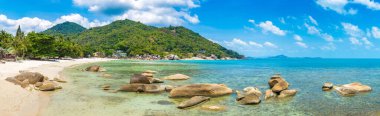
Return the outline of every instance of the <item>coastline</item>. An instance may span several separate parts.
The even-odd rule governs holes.
[[[50,100],[49,96],[50,96],[51,92],[45,92],[37,91],[32,89],[28,90],[15,85],[5,80],[8,77],[12,77],[17,75],[21,71],[25,71],[38,72],[52,79],[55,77],[60,76],[61,71],[68,67],[81,64],[99,62],[115,60],[114,59],[102,58],[83,58],[85,59],[64,60],[60,60],[56,62],[48,61],[43,61],[25,60],[20,63],[14,62],[8,62],[4,64],[0,64],[0,68],[4,70],[0,70],[0,90],[2,93],[0,96],[0,104],[5,104],[0,106],[0,114],[10,116],[34,116],[38,115],[41,109],[45,106],[47,106]]]

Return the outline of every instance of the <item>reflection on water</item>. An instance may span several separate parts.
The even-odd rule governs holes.
[[[135,116],[144,115],[166,116],[179,115],[245,115],[249,116],[254,115],[360,115],[380,115],[380,99],[379,95],[380,83],[380,60],[368,59],[259,59],[255,60],[227,61],[178,61],[174,62],[162,61],[153,62],[131,61],[115,61],[100,63],[96,63],[106,68],[108,74],[112,74],[112,78],[103,78],[101,73],[82,72],[81,69],[92,64],[88,64],[64,70],[64,74],[70,83],[63,84],[63,89],[54,94],[48,108],[43,111],[41,115],[52,116],[61,116],[94,115],[98,116],[109,115],[131,115]],[[148,69],[158,71],[157,77],[162,77],[173,74],[180,73],[193,77],[189,80],[183,81],[165,81],[164,84],[175,85],[180,85],[192,83],[223,83],[234,89],[242,89],[249,86],[254,86],[260,88],[263,93],[268,87],[267,83],[270,76],[276,73],[281,73],[284,78],[291,84],[290,88],[300,90],[295,97],[281,100],[273,99],[261,102],[259,105],[240,105],[235,102],[235,94],[228,96],[214,98],[209,102],[201,105],[220,105],[227,106],[227,111],[206,111],[198,107],[182,110],[176,108],[176,104],[186,99],[172,99],[168,98],[168,93],[154,94],[145,94],[129,93],[106,91],[102,90],[101,86],[105,84],[110,84],[113,90],[124,84],[128,83],[131,75]],[[366,94],[362,94],[352,97],[341,97],[335,92],[323,92],[321,89],[322,84],[328,81],[337,84],[343,84],[357,81],[372,87],[373,91]]]

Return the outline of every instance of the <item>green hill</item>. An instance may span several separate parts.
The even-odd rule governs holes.
[[[87,29],[78,24],[71,22],[65,22],[60,24],[59,24],[52,27],[40,33],[56,36],[59,35],[66,36],[70,36],[81,33],[82,32]]]
[[[183,58],[187,58],[199,55],[208,56],[214,54],[220,58],[224,57],[241,58],[243,56],[231,50],[229,50],[219,45],[208,40],[197,33],[194,32],[181,26],[177,27],[172,27],[159,28],[145,25],[141,23],[129,20],[119,20],[108,25],[88,29],[81,32],[82,28],[75,26],[74,30],[67,28],[75,25],[71,23],[64,23],[56,26],[44,32],[53,35],[60,33],[71,39],[68,39],[83,46],[85,54],[88,54],[96,52],[101,52],[110,55],[118,50],[125,52],[130,56],[142,55],[147,54],[165,56],[169,54],[175,54]]]

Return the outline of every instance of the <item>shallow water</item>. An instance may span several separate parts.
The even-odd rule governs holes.
[[[90,115],[93,116],[116,115],[114,116],[129,115],[137,116],[144,115],[157,115],[161,116],[172,115],[193,115],[197,116],[202,115],[245,115],[249,116],[254,115],[320,115],[380,115],[380,60],[376,59],[257,59],[253,60],[219,61],[157,61],[153,62],[149,61],[130,61],[124,60],[96,63],[106,68],[108,74],[112,74],[112,78],[105,78],[101,76],[104,73],[94,73],[80,71],[91,64],[84,65],[66,69],[63,72],[69,82],[63,85],[63,89],[54,93],[48,107],[40,114],[48,116],[75,116],[79,115],[84,116]],[[180,85],[194,83],[223,83],[236,90],[240,90],[249,86],[254,86],[260,88],[263,93],[268,87],[267,81],[273,74],[280,73],[290,84],[290,88],[299,90],[296,96],[282,100],[274,99],[263,101],[257,105],[239,105],[235,101],[236,94],[215,98],[208,102],[201,105],[223,105],[228,107],[226,111],[217,112],[213,111],[206,111],[198,107],[182,110],[176,108],[176,105],[185,99],[171,99],[167,97],[169,93],[153,94],[148,94],[128,93],[122,92],[114,93],[102,90],[101,86],[105,84],[110,84],[112,89],[116,89],[122,85],[128,83],[131,75],[146,70],[154,70],[159,72],[155,77],[162,77],[178,73],[186,74],[192,77],[190,80],[182,81],[165,81],[165,84],[174,85]],[[321,87],[324,82],[332,82],[339,85],[354,82],[359,82],[371,86],[373,90],[372,92],[351,97],[342,97],[335,92],[322,92]],[[166,104],[159,104],[163,100]]]

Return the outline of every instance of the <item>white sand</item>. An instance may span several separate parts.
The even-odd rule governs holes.
[[[35,72],[39,72],[51,79],[58,77],[60,72],[65,68],[73,65],[86,63],[106,61],[112,60],[113,59],[93,58],[86,58],[88,59],[63,60],[58,62],[40,61],[22,61],[22,63],[10,62],[5,63],[7,64],[0,64],[0,116],[33,116],[37,115],[41,107],[46,104],[49,100],[47,93],[41,92],[34,90],[28,90],[21,87],[12,83],[6,81],[5,79],[8,77],[12,77],[18,74],[20,70],[25,70]]]

